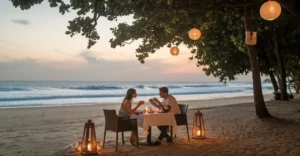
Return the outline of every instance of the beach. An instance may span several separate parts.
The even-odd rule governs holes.
[[[164,143],[160,146],[154,147],[144,147],[142,146],[138,149],[130,145],[129,140],[130,133],[125,133],[125,146],[121,145],[121,139],[118,152],[114,152],[115,142],[115,133],[107,132],[106,147],[103,151],[103,155],[296,155],[300,155],[300,98],[297,94],[294,100],[288,101],[272,101],[272,95],[265,95],[265,99],[269,111],[276,118],[268,119],[259,119],[255,117],[255,110],[253,102],[253,97],[249,96],[245,97],[204,100],[180,101],[179,103],[189,104],[188,119],[190,136],[194,114],[198,107],[203,112],[207,139],[203,140],[192,140],[188,143],[185,126],[178,126],[177,138],[174,139],[174,143],[170,144]],[[98,140],[103,141],[104,120],[103,109],[119,109],[119,104],[72,106],[29,108],[13,108],[0,110],[0,155],[31,156],[40,156],[53,155],[63,149],[67,146],[81,139],[83,131],[84,124],[88,119],[92,119],[96,126],[96,135]],[[153,128],[152,138],[155,140],[159,133],[157,129]],[[139,140],[145,140],[145,136],[142,133],[141,127],[139,130]],[[213,103],[215,107],[208,107]]]

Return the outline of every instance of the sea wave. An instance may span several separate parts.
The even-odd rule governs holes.
[[[168,85],[167,87],[172,89],[172,88],[176,89],[174,88],[183,88],[183,86],[177,85]]]
[[[4,92],[17,91],[28,91],[31,90],[27,88],[13,87],[0,87],[0,92]]]
[[[145,89],[148,88],[155,89],[160,88],[158,86],[154,85],[139,85],[135,86],[135,88],[141,89]]]
[[[110,90],[123,89],[122,87],[116,86],[110,86],[102,85],[100,86],[86,86],[72,87],[68,87],[67,89],[82,90]]]
[[[262,86],[262,89],[269,90],[273,90],[273,87],[271,86]],[[253,90],[253,86],[249,87],[246,87],[243,89],[248,90]]]
[[[136,88],[143,89],[147,88],[146,87],[145,85],[139,85],[137,86],[136,87]]]
[[[209,87],[223,87],[227,85],[221,84],[196,84],[194,85],[166,85],[166,87],[170,88],[168,89],[184,88],[194,88]],[[141,89],[149,88],[156,89],[160,88],[159,86],[155,85],[139,85],[135,87]]]
[[[198,88],[205,87],[223,87],[228,85],[225,84],[198,84],[194,85],[184,85],[184,87]]]
[[[89,98],[107,98],[122,97],[125,95],[123,94],[102,94],[94,95],[96,94],[91,95],[87,94],[85,95],[62,95],[44,96],[36,96],[20,97],[2,98],[0,98],[0,102],[7,101],[20,101],[39,100],[43,100],[62,99],[70,99]],[[244,90],[240,89],[232,89],[228,90],[215,90],[207,91],[207,90],[191,92],[177,92],[171,94],[173,95],[188,95],[205,94],[209,94],[228,93],[232,93],[241,92]],[[142,96],[158,96],[158,94],[156,93],[140,93],[137,95]]]

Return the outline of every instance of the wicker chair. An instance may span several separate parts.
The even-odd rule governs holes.
[[[105,121],[105,126],[103,144],[103,149],[105,144],[106,131],[109,131],[116,132],[116,150],[117,152],[118,144],[118,133],[122,131],[122,142],[124,146],[124,134],[123,132],[132,131],[135,133],[135,134],[138,139],[138,132],[137,119],[122,119],[117,116],[115,110],[108,110],[104,109]],[[137,148],[138,146],[139,148],[139,143],[137,138]]]
[[[181,114],[175,114],[175,118],[176,120],[177,126],[185,125],[186,127],[188,139],[189,142],[190,140],[188,128],[187,114],[188,106],[188,105],[183,104],[179,104],[179,109],[180,107]],[[176,133],[175,136],[176,138]]]

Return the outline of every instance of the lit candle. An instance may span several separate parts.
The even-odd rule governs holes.
[[[78,151],[82,152],[81,151],[81,142],[78,142],[78,146],[76,147],[78,147]]]
[[[101,149],[100,142],[97,142],[97,151],[100,151]]]
[[[88,151],[91,151],[91,144],[89,142],[88,147]]]
[[[201,133],[199,129],[197,132],[197,136],[200,136]]]
[[[148,105],[145,109],[145,112],[148,113],[149,112],[149,108]]]

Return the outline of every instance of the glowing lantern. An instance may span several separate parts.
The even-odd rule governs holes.
[[[245,40],[247,45],[256,45],[257,41],[257,33],[256,32],[252,32],[252,36],[250,31],[246,31],[246,39]]]
[[[203,139],[207,138],[205,136],[205,129],[204,124],[203,115],[200,111],[199,109],[195,114],[194,119],[193,127],[192,132],[192,138],[195,139]]]
[[[82,140],[78,142],[76,146],[78,151],[80,151],[82,155],[87,155],[98,154],[98,151],[100,151],[100,141],[97,141],[96,138],[95,126],[93,122],[90,120],[89,119],[87,123],[85,123],[83,135]]]
[[[188,34],[190,39],[194,40],[198,40],[201,36],[201,31],[199,29],[193,28],[188,32]]]
[[[265,2],[261,7],[260,10],[260,14],[263,19],[271,21],[272,20],[274,20],[280,16],[281,12],[281,7],[279,3],[278,2],[269,0],[270,1]]]
[[[179,53],[179,49],[175,46],[176,47],[172,47],[170,50],[170,52],[173,56],[177,56]]]

